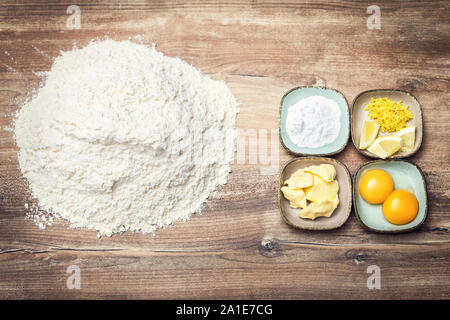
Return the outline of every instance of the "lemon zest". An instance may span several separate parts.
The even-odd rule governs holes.
[[[408,121],[414,118],[414,117],[408,106],[403,105],[403,101],[395,102],[385,97],[383,98],[372,98],[368,104],[364,109],[368,112],[370,119],[375,120],[380,126],[381,132],[395,132],[400,130],[406,127]]]

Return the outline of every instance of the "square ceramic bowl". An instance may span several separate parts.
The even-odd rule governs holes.
[[[359,145],[362,128],[364,121],[369,119],[368,112],[364,110],[365,106],[369,103],[371,98],[381,98],[385,97],[396,102],[402,100],[404,105],[409,106],[409,110],[413,113],[414,118],[410,120],[407,124],[416,127],[415,145],[411,152],[405,152],[399,151],[392,155],[389,159],[392,159],[408,157],[416,153],[421,146],[423,135],[423,124],[421,107],[418,101],[414,96],[407,92],[398,90],[382,89],[363,91],[355,98],[352,104],[351,123],[351,133],[352,141],[357,150],[365,156],[378,159],[379,157],[368,151],[359,149]],[[383,133],[379,132],[378,136],[389,135],[393,133]]]
[[[342,226],[348,218],[350,214],[352,202],[352,184],[349,172],[345,165],[338,161],[332,158],[310,157],[296,158],[286,163],[281,172],[280,178],[279,195],[279,199],[280,213],[286,223],[298,229],[317,230],[329,230],[338,228]],[[330,217],[319,217],[314,220],[300,218],[298,215],[301,209],[290,207],[290,202],[286,199],[281,191],[284,181],[288,179],[293,173],[299,169],[305,168],[314,165],[319,165],[322,164],[329,164],[333,165],[336,171],[336,179],[339,185],[339,189],[338,194],[340,202],[338,206]]]
[[[409,232],[414,230],[421,226],[427,217],[427,199],[426,184],[424,176],[419,167],[409,162],[404,161],[384,160],[374,160],[366,163],[359,167],[354,175],[353,188],[353,199],[355,212],[361,224],[371,231],[382,233],[396,233]],[[387,221],[382,212],[382,204],[378,205],[372,205],[365,201],[360,194],[359,187],[361,178],[369,169],[381,169],[390,174],[394,182],[394,190],[403,189],[413,193],[417,199],[419,204],[419,210],[415,219],[409,223],[404,225],[394,225]]]
[[[281,101],[280,108],[279,130],[281,143],[288,151],[295,155],[307,155],[324,156],[336,154],[342,151],[345,147],[348,141],[350,128],[350,120],[348,103],[344,95],[337,90],[323,87],[297,87],[287,92],[283,97]],[[299,147],[291,140],[286,130],[286,120],[289,108],[301,100],[315,95],[324,97],[335,101],[338,105],[341,111],[340,122],[340,131],[337,138],[333,142],[318,148]]]

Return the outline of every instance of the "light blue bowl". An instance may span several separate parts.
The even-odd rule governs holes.
[[[288,151],[296,155],[309,155],[324,156],[336,154],[342,151],[345,147],[348,141],[350,128],[349,111],[348,104],[343,94],[338,91],[337,90],[323,87],[297,87],[287,92],[283,97],[281,101],[280,108],[279,130],[281,143]],[[341,111],[340,122],[340,131],[338,136],[333,142],[318,148],[299,147],[291,140],[286,130],[286,120],[289,108],[301,100],[316,95],[321,96],[335,101],[338,105]]]
[[[427,214],[427,196],[425,179],[421,170],[415,165],[409,162],[403,161],[376,160],[368,162],[359,167],[354,177],[353,186],[353,196],[355,212],[360,222],[368,229],[375,232],[386,233],[397,233],[413,231],[417,228],[425,221]],[[406,190],[414,194],[418,201],[419,205],[419,210],[415,219],[409,223],[404,225],[394,225],[387,221],[382,212],[382,204],[378,205],[370,204],[363,199],[359,191],[359,186],[361,178],[366,171],[372,169],[381,169],[390,174],[394,182],[394,190],[401,189]]]

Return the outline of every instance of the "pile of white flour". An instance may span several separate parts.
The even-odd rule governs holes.
[[[98,230],[99,237],[129,230],[144,233],[150,233],[175,221],[188,219],[192,213],[200,212],[203,204],[218,185],[226,183],[234,153],[235,129],[237,102],[225,84],[211,79],[180,59],[167,57],[153,48],[127,41],[104,40],[99,42],[92,42],[86,47],[63,53],[57,57],[42,86],[19,110],[15,123],[15,137],[19,150],[19,162],[22,173],[29,183],[33,196],[38,200],[40,209],[68,220],[72,227],[81,227]]]

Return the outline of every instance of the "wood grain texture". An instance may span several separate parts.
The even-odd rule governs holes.
[[[81,9],[81,30],[67,30],[66,25],[68,1],[1,1],[0,6],[0,163],[0,299],[26,298],[30,299],[143,298],[161,299],[184,298],[233,298],[338,299],[349,298],[392,299],[409,298],[450,299],[450,148],[449,144],[450,120],[449,103],[450,21],[448,1],[377,1],[382,17],[380,30],[368,30],[366,9],[373,2],[355,1],[251,1],[137,1],[97,1],[92,4],[77,2]],[[287,90],[300,85],[323,85],[339,89],[350,103],[360,91],[377,88],[397,88],[413,93],[422,105],[424,121],[424,139],[420,151],[409,160],[420,166],[426,175],[429,199],[429,217],[418,231],[406,234],[386,235],[370,233],[360,226],[353,212],[342,228],[328,232],[298,231],[286,225],[279,215],[277,201],[278,175],[261,175],[262,164],[233,164],[229,183],[209,200],[202,215],[196,215],[189,221],[160,230],[153,236],[129,233],[98,239],[95,232],[86,230],[69,230],[63,221],[42,231],[26,219],[24,204],[28,197],[27,186],[20,174],[11,130],[13,114],[30,91],[40,84],[35,72],[47,71],[60,50],[68,50],[75,44],[84,45],[94,38],[126,39],[141,34],[146,44],[156,43],[159,50],[169,56],[181,57],[215,79],[224,80],[241,103],[237,126],[242,129],[270,129],[278,127],[278,110],[281,97]],[[358,153],[350,141],[344,151],[335,157],[349,168],[351,173],[368,159]],[[368,290],[366,268],[374,264],[381,268],[381,290]],[[77,264],[81,270],[81,290],[68,290],[66,268]],[[279,146],[280,166],[293,157]]]

